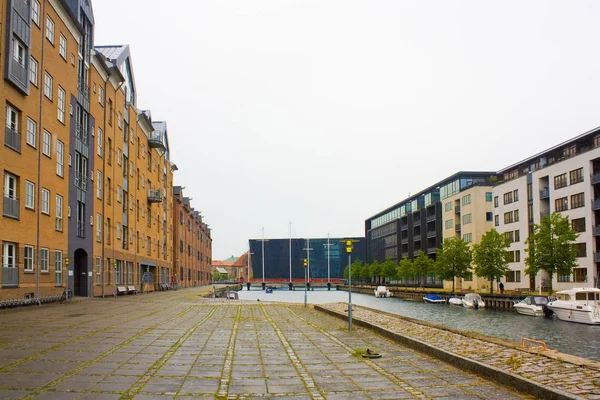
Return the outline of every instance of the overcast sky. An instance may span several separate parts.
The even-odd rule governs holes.
[[[249,238],[260,238],[262,226],[266,237],[288,237],[291,220],[293,237],[364,236],[364,219],[460,170],[497,170],[600,125],[600,100],[599,1],[441,1],[213,0],[94,0],[96,45],[130,44],[140,108],[151,109],[154,120],[167,120],[172,160],[180,167],[174,178],[213,230],[213,260],[245,253]]]

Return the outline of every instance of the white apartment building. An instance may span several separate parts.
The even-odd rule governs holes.
[[[563,276],[554,276],[552,284],[554,290],[560,290],[578,286],[598,286],[598,264],[600,256],[600,127],[583,134],[497,172],[503,176],[503,181],[493,189],[494,205],[494,226],[501,233],[508,235],[512,242],[510,248],[512,262],[509,265],[511,271],[504,280],[506,289],[512,290],[526,287],[531,290],[545,289],[548,284],[548,274],[541,270],[535,278],[525,274],[525,259],[527,255],[525,241],[533,229],[534,224],[539,224],[542,216],[554,212],[559,212],[568,217],[573,227],[579,234],[576,244],[578,251],[577,266],[571,275]]]

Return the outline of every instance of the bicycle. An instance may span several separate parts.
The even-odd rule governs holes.
[[[68,285],[63,292],[60,302],[61,304],[65,303],[69,303],[71,301],[69,300],[73,298],[73,290]]]

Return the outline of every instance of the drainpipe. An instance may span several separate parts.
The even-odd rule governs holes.
[[[41,165],[43,125],[43,82],[41,81],[39,89],[39,106],[38,129],[38,134],[36,140],[38,157],[37,174],[37,201],[36,224],[36,252],[38,256],[36,263],[36,297],[38,304],[41,304],[40,282],[41,264],[40,234],[41,212]],[[46,18],[43,18],[43,22],[41,40],[42,40],[41,53],[41,58],[40,67],[38,71],[40,74],[40,78],[44,79],[41,71],[45,71],[45,60],[44,55],[46,42],[44,33],[46,29]],[[42,10],[41,15],[46,16],[46,0],[42,0]],[[67,288],[68,286],[68,272],[67,274]],[[68,253],[68,245],[67,247],[67,255]],[[48,258],[48,265],[50,261]]]
[[[105,147],[106,139],[106,116],[107,118],[106,107],[107,85],[110,78],[110,72],[107,79],[104,83],[103,114],[103,135],[102,141],[103,155],[102,159],[103,159],[102,171],[103,179],[106,179],[106,145]],[[102,233],[101,244],[102,242],[101,255],[101,283],[102,297],[105,298],[105,281],[104,277],[105,273],[104,269],[105,261],[105,233],[103,229]],[[103,190],[102,195],[102,225],[104,225],[105,211],[105,193],[104,184],[102,183]],[[109,268],[110,271],[110,265]]]

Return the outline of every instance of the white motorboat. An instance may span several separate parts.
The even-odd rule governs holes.
[[[386,286],[378,286],[377,289],[374,290],[375,297],[379,298],[386,297],[390,297],[390,293],[387,289]]]
[[[546,315],[547,311],[543,310],[548,303],[548,298],[544,296],[528,296],[514,305],[515,310],[520,314],[532,316],[542,316]]]
[[[600,325],[600,289],[596,288],[575,288],[567,290],[563,290],[556,293],[557,299],[548,303],[548,307],[554,312],[559,320],[594,325]]]
[[[455,306],[463,306],[462,299],[457,297],[452,297],[454,298],[450,298],[448,301],[449,304]]]
[[[424,296],[423,297],[424,302],[429,303],[435,303],[433,304],[442,303],[446,303],[446,300],[442,297],[436,294],[428,294]]]
[[[467,293],[462,300],[463,307],[476,309],[485,307],[485,304],[483,300],[479,294],[473,293]]]

